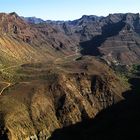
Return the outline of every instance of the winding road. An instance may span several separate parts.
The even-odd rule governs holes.
[[[4,91],[12,85],[13,84],[6,82],[2,82],[7,84],[8,85],[4,87],[0,92],[0,97],[2,95]]]

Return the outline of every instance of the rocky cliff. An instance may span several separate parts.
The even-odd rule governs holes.
[[[21,64],[31,62],[40,62],[45,61],[52,60],[56,58],[61,57],[75,53],[75,47],[78,45],[68,37],[64,34],[61,33],[52,27],[48,25],[43,26],[42,30],[41,28],[40,30],[40,26],[36,27],[35,25],[31,25],[25,21],[15,13],[10,13],[8,14],[4,13],[0,13],[0,53],[1,57],[0,60],[1,64],[6,65],[11,65],[13,61],[14,63],[20,63]]]
[[[139,49],[140,43],[140,18],[139,14],[127,13],[125,14],[111,14],[106,17],[88,16],[84,16],[81,18],[77,20],[57,23],[58,22],[49,23],[53,26],[59,30],[67,35],[67,36],[77,38],[77,40],[80,44],[81,48],[81,54],[84,55],[101,56],[108,64],[112,63],[116,65],[131,65],[135,63],[137,63],[140,58],[140,47]]]
[[[1,92],[0,103],[0,135],[1,139],[19,140],[21,139],[39,139],[45,140],[50,137],[52,133],[55,129],[65,127],[90,118],[94,118],[99,111],[108,107],[124,99],[121,93],[126,90],[125,84],[114,74],[112,70],[98,60],[94,59],[85,58],[84,60],[80,60],[76,62],[69,62],[69,63],[57,66],[57,69],[50,70],[43,65],[24,65],[17,70],[15,77],[19,77],[17,81],[11,83]],[[1,80],[1,89],[6,86]],[[73,64],[77,64],[77,68],[72,67]],[[31,72],[30,77],[29,74],[30,70]],[[73,70],[71,72],[71,67]]]

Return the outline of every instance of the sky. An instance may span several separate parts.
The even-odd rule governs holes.
[[[27,17],[31,17],[33,16],[41,18],[45,20],[71,20],[80,18],[83,15],[92,15],[105,16],[109,14],[110,13],[129,13],[127,12],[135,13],[139,13],[140,11],[140,0],[1,0],[0,3],[0,12],[4,12],[8,13],[12,12],[16,12],[18,15]]]

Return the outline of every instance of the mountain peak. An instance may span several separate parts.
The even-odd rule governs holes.
[[[11,16],[19,17],[17,13],[16,12],[12,12],[8,14]]]
[[[29,23],[34,24],[44,23],[45,21],[43,19],[35,17],[35,16],[31,17],[23,17],[24,20]]]
[[[86,20],[97,20],[101,18],[100,16],[92,15],[84,15],[80,18]]]

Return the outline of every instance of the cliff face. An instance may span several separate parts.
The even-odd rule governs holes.
[[[101,110],[123,99],[121,93],[125,90],[125,86],[122,86],[122,83],[109,68],[100,62],[93,59],[91,63],[94,68],[90,68],[91,65],[88,65],[88,71],[83,71],[85,67],[82,69],[83,65],[87,64],[87,62],[83,64],[81,61],[77,62],[77,67],[79,67],[79,72],[75,72],[78,70],[73,68],[73,72],[68,72],[68,68],[61,67],[61,71],[59,67],[59,72],[53,71],[44,72],[42,78],[41,77],[42,71],[35,76],[32,73],[32,77],[28,78],[28,80],[24,80],[23,78],[17,82],[10,85],[2,92],[0,100],[0,113],[1,117],[0,122],[0,133],[1,139],[19,140],[21,139],[40,139],[44,140],[48,138],[52,133],[55,129],[60,128],[95,117],[96,114]],[[30,66],[24,66],[24,73],[28,71],[33,67]],[[31,72],[38,71],[35,67]],[[72,63],[68,65],[71,67]],[[23,74],[18,74],[22,76]],[[98,63],[98,67],[96,66]]]
[[[123,93],[125,100],[123,100],[115,104],[110,107],[103,110],[96,115],[94,119],[85,120],[85,121],[60,129],[55,130],[49,140],[71,140],[75,139],[86,140],[109,140],[114,139],[112,140],[125,139],[137,139],[140,135],[138,129],[140,125],[140,120],[139,122],[140,114],[138,106],[140,106],[140,101],[139,103],[140,97],[140,89],[138,88],[140,81],[140,67],[137,67],[137,72],[135,71],[131,76],[129,80],[129,82],[131,85],[131,89]]]
[[[133,14],[129,13],[125,14],[111,14],[106,17],[88,16],[84,16],[78,20],[62,22],[55,22],[51,21],[38,24],[29,23],[15,13],[6,14],[1,12],[0,17],[0,54],[1,56],[0,61],[3,65],[3,63],[9,64],[13,61],[19,63],[34,62],[38,62],[50,60],[68,55],[72,55],[76,53],[80,53],[84,55],[98,56],[103,58],[109,65],[113,64],[118,65],[131,65],[138,62],[140,58],[140,36],[140,18],[139,14]]]
[[[139,49],[140,43],[140,18],[139,14],[127,13],[125,14],[111,14],[106,17],[87,16],[83,16],[83,17],[77,20],[65,22],[58,22],[48,23],[50,24],[54,27],[67,35],[67,36],[76,38],[77,40],[80,44],[81,50],[81,54],[84,55],[99,56],[103,58],[107,63],[111,65],[112,63],[116,65],[131,65],[135,63],[137,63],[140,58],[140,47]]]
[[[15,13],[5,14],[7,13],[0,13],[0,53],[1,57],[0,59],[0,63],[4,65],[9,65],[16,62],[17,64],[19,63],[21,64],[33,62],[40,62],[52,60],[56,59],[56,58],[75,53],[75,47],[77,47],[77,44],[70,38],[55,29],[51,26],[47,25],[43,26],[43,28],[40,28],[40,25],[31,25],[25,21]]]

